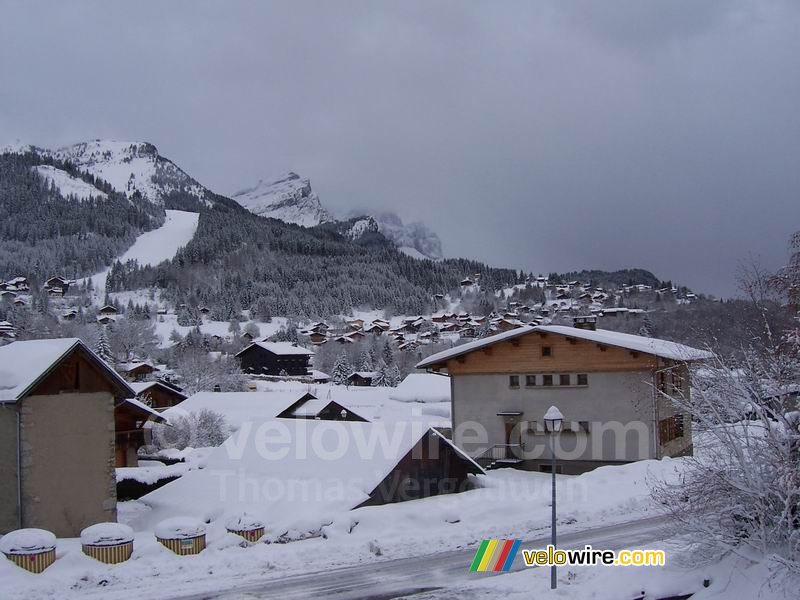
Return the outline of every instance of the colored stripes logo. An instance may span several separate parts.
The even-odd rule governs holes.
[[[509,571],[514,559],[518,552],[521,540],[483,540],[477,552],[470,568],[470,571]]]

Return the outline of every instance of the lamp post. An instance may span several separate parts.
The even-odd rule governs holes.
[[[563,421],[563,416],[557,407],[551,406],[544,415],[544,419],[546,428],[550,433],[551,467],[552,481],[551,522],[551,544],[555,552],[556,546],[556,468],[555,437],[561,432]],[[551,589],[556,589],[557,585],[557,568],[554,563],[551,567]]]

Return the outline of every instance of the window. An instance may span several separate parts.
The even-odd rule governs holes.
[[[679,414],[674,416],[664,419],[659,422],[659,434],[661,445],[684,436],[685,429],[684,414]]]
[[[526,375],[526,387],[535,387],[536,385],[536,375]]]
[[[559,377],[559,385],[562,386],[569,386],[570,384],[570,375],[568,374],[560,374]]]
[[[673,370],[671,374],[672,374],[672,386],[674,392],[683,392],[683,377],[681,373],[677,371]]]
[[[678,414],[673,417],[675,422],[675,433],[676,437],[684,437],[684,414]]]
[[[552,355],[552,347],[548,346],[543,346],[541,349],[542,356],[545,357],[551,357]]]
[[[520,383],[519,382],[519,376],[517,375],[510,375],[509,378],[509,387],[516,388],[518,388]]]
[[[578,423],[579,429],[577,429],[581,432],[585,433],[589,433],[590,429],[590,423],[587,421],[579,421]]]
[[[543,375],[543,381],[542,385],[545,386],[552,386],[553,384],[553,376],[551,375]]]
[[[657,389],[661,392],[666,392],[666,375],[664,371],[657,372]]]
[[[588,375],[586,374],[577,374],[577,385],[581,386],[585,386],[588,385]]]

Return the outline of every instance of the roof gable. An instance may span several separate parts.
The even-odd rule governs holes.
[[[77,338],[18,341],[0,348],[0,403],[15,403],[30,393],[69,356],[76,352],[80,352],[108,379],[118,396],[134,398],[136,394],[124,380],[106,363],[96,355]]]

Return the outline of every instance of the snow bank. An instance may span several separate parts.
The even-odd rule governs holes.
[[[202,522],[191,518],[183,517],[174,517],[162,521],[155,526],[154,533],[158,538],[168,540],[185,539],[197,537],[205,534],[205,527]]]
[[[109,523],[99,523],[86,528],[81,532],[80,537],[81,543],[85,545],[98,546],[111,546],[125,543],[133,541],[134,537],[134,533],[132,528],[125,524],[108,522]]]
[[[241,514],[233,516],[226,521],[225,524],[226,529],[230,531],[252,531],[264,527],[264,524],[262,520],[248,513],[241,513]]]
[[[411,373],[388,396],[393,400],[404,402],[416,402],[427,403],[450,402],[451,396],[450,391],[450,378],[445,376],[423,373]]]
[[[42,529],[32,528],[27,528],[13,531],[0,538],[0,552],[7,554],[28,554],[51,550],[55,548],[56,544],[56,539],[55,535],[48,531]]]

